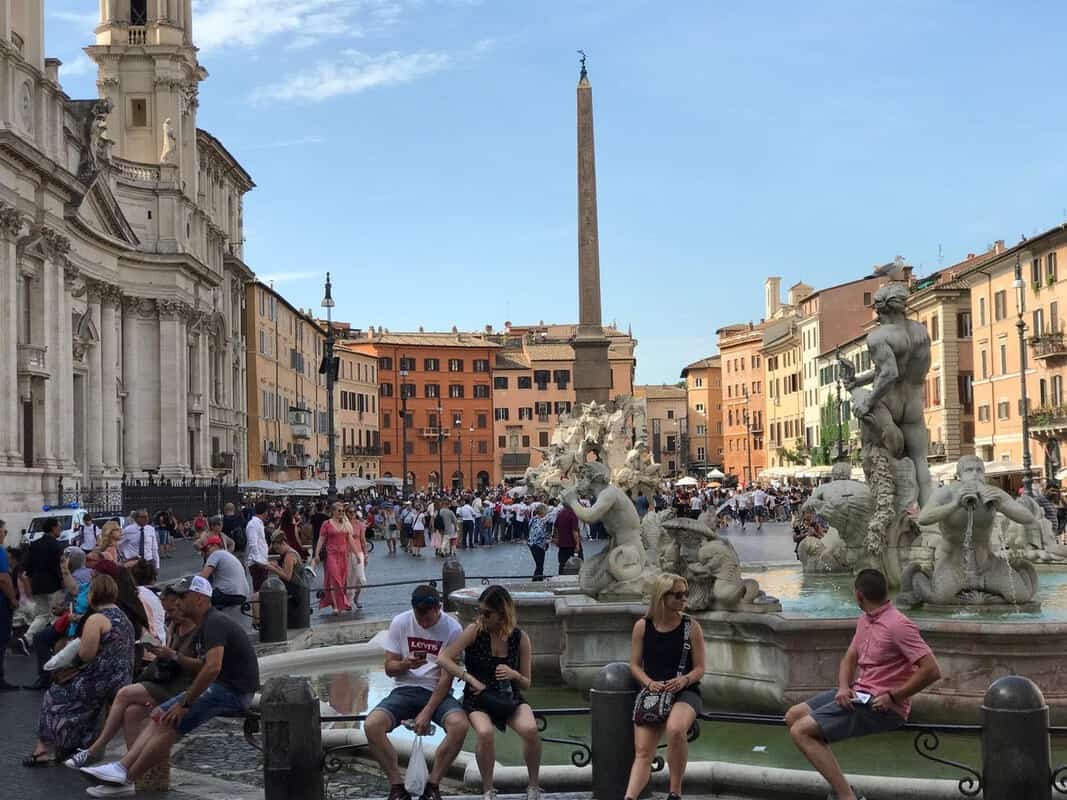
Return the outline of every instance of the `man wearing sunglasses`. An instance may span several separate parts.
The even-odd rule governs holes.
[[[367,717],[364,728],[370,750],[390,782],[389,800],[412,800],[401,779],[396,752],[388,738],[388,733],[405,721],[412,720],[415,734],[422,735],[428,732],[431,721],[444,728],[446,737],[437,747],[431,772],[420,800],[441,800],[439,783],[460,751],[469,727],[467,716],[461,705],[451,694],[453,678],[437,665],[437,655],[462,633],[462,626],[452,617],[442,612],[441,594],[432,585],[421,585],[414,590],[411,600],[412,609],[395,617],[390,624],[385,643],[385,672],[394,679],[396,687]]]

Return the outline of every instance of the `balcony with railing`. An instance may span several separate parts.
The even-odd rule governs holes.
[[[446,428],[431,427],[419,428],[419,436],[426,438],[448,437],[450,433],[450,429]]]
[[[1040,360],[1063,358],[1067,358],[1067,345],[1063,331],[1059,332],[1050,332],[1031,337],[1030,342],[1034,358]]]
[[[226,452],[217,452],[212,454],[212,468],[219,470],[232,470],[234,466],[234,454]]]
[[[504,469],[524,469],[528,467],[530,463],[530,455],[527,451],[526,453],[505,453],[501,455],[501,467]]]
[[[1067,404],[1058,406],[1045,406],[1032,410],[1028,416],[1029,427],[1032,434],[1045,434],[1067,432]]]
[[[311,435],[311,410],[297,407],[291,407],[289,410],[289,423],[291,428],[292,436],[297,439],[309,439]]]
[[[273,450],[267,450],[262,453],[261,465],[270,469],[280,467],[284,465],[284,454]]]
[[[146,183],[158,183],[161,173],[158,165],[143,164],[112,156],[111,163],[123,178]]]
[[[18,375],[23,376],[49,378],[46,359],[47,347],[42,345],[26,344],[19,344],[18,349]]]
[[[147,42],[147,28],[142,25],[132,25],[128,27],[128,43],[131,45],[145,45]]]

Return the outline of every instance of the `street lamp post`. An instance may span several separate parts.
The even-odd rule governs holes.
[[[742,411],[743,421],[746,433],[745,443],[746,447],[748,466],[748,477],[745,484],[750,483],[753,479],[751,436],[752,431],[750,414],[748,408],[749,395],[746,387],[743,387],[743,395],[745,402],[745,407]]]
[[[336,473],[336,451],[334,409],[334,389],[337,373],[334,352],[335,340],[332,325],[332,308],[336,306],[332,296],[332,286],[329,273],[327,271],[324,296],[321,305],[327,311],[327,333],[325,345],[325,356],[323,365],[326,376],[327,392],[328,477],[327,501],[331,509],[337,498]]]
[[[473,471],[473,458],[475,445],[474,434],[476,429],[472,426],[468,429],[471,436],[469,446],[469,475],[471,482],[472,493],[476,488]]]
[[[842,460],[843,456],[843,445],[842,434],[843,422],[841,392],[841,381],[840,378],[836,381],[836,405],[837,427],[837,450],[834,461]],[[835,352],[835,364],[840,364],[840,352],[838,348]]]
[[[443,428],[443,407],[439,404],[437,408],[438,414],[438,427],[437,436],[439,459],[438,491],[443,493],[444,481],[443,472],[444,468],[443,449],[443,441],[444,437]]]
[[[407,361],[406,357],[402,357],[399,370],[400,382],[401,408],[402,418],[400,422],[402,434],[402,500],[408,496],[408,465],[407,438],[407,403],[406,380],[409,371],[405,368]]]
[[[1026,376],[1027,362],[1025,337],[1026,325],[1024,320],[1025,306],[1025,285],[1023,281],[1020,255],[1017,252],[1015,264],[1013,286],[1016,295],[1017,317],[1016,325],[1019,339],[1021,399],[1022,407],[1022,443],[1023,483],[1024,489],[1027,495],[1033,496],[1033,473],[1031,461],[1029,440],[1030,436],[1029,425],[1029,413]]]
[[[455,449],[457,461],[458,490],[462,493],[464,486],[461,466],[462,446],[462,428],[456,426],[457,442]]]

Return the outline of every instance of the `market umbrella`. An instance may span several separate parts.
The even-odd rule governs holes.
[[[675,484],[677,486],[695,486],[699,483],[696,479],[690,476],[686,476],[676,481]]]
[[[716,468],[713,468],[706,473],[707,478],[717,479],[721,479],[725,478],[725,474]]]

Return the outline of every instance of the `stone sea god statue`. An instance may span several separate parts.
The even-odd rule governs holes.
[[[757,581],[742,576],[739,558],[731,543],[719,537],[715,531],[702,521],[685,518],[672,518],[662,522],[663,534],[660,539],[659,552],[659,565],[662,570],[684,576],[688,582],[690,595],[687,607],[692,612],[720,610],[758,612],[782,611],[779,601],[761,590]]]
[[[591,596],[639,597],[643,595],[646,581],[650,577],[648,560],[642,540],[641,521],[634,505],[623,489],[611,483],[609,468],[600,461],[582,463],[577,469],[577,484],[565,490],[561,495],[562,502],[572,508],[580,520],[587,523],[602,522],[610,538],[608,548],[584,562],[579,577],[579,589]],[[585,495],[594,501],[591,507],[581,506],[578,495]]]
[[[1033,517],[1033,521],[1025,524],[1015,521],[1003,514],[998,515],[997,526],[1004,548],[1010,551],[1012,555],[1021,557],[1035,563],[1055,564],[1067,563],[1067,546],[1061,545],[1057,540],[1052,525],[1045,516],[1044,511],[1032,497],[1024,495],[1018,498],[1018,502],[1029,510]]]
[[[864,538],[864,553],[856,565],[877,567],[883,571],[893,586],[901,583],[901,544],[907,546],[915,533],[908,514],[926,503],[932,488],[927,460],[928,436],[923,414],[924,406],[923,388],[931,360],[929,336],[924,326],[906,316],[907,287],[897,282],[879,287],[874,296],[874,305],[879,323],[866,337],[873,368],[867,372],[857,375],[851,362],[838,360],[842,383],[851,393],[853,412],[860,422],[863,468],[874,502]]]
[[[916,563],[908,564],[903,573],[902,590],[896,601],[902,606],[928,604],[950,606],[1011,605],[1033,604],[1038,588],[1038,576],[1032,564],[1024,558],[1012,557],[994,552],[992,538],[997,512],[1026,527],[1036,521],[1033,512],[1001,489],[985,483],[984,463],[976,456],[962,456],[957,465],[958,482],[937,488],[918,516],[919,525],[939,525],[941,541],[935,554],[932,574]]]

